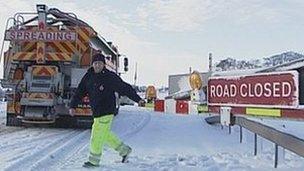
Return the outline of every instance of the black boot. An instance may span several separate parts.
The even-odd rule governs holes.
[[[132,152],[130,151],[131,152],[123,156],[122,157],[122,163],[127,163],[128,161],[129,154]]]
[[[122,143],[116,150],[118,151],[120,156],[122,157],[122,161],[121,161],[122,163],[126,163],[129,155],[132,151],[132,148],[127,145],[126,145]]]
[[[92,168],[97,167],[100,165],[95,165],[88,161],[84,163],[83,166],[83,167],[88,168]]]
[[[128,146],[125,146],[124,149],[125,150],[121,153],[120,154],[122,158],[122,163],[124,163],[128,162],[128,158],[131,152],[132,152],[132,148]]]

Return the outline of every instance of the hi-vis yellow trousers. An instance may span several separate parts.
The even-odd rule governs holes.
[[[99,118],[94,118],[94,122],[92,127],[91,134],[90,149],[89,162],[90,162],[95,165],[99,165],[100,159],[102,154],[103,146],[106,144],[110,147],[117,151],[122,144],[123,144],[121,140],[111,131],[112,120],[113,120],[114,115],[105,115],[107,116],[97,117]]]

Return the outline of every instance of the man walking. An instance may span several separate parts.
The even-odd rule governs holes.
[[[121,95],[124,95],[128,97],[132,100],[138,103],[139,106],[144,106],[145,101],[140,98],[130,84],[123,81],[119,76],[105,68],[105,56],[101,54],[95,54],[92,59],[92,67],[88,69],[87,73],[85,74],[77,88],[77,89],[71,101],[69,113],[73,116],[75,112],[75,109],[80,102],[84,95],[88,94],[93,115],[94,120],[91,133],[90,148],[89,160],[83,164],[84,167],[92,167],[99,166],[100,159],[102,155],[103,146],[106,144],[110,147],[117,151],[122,158],[122,162],[125,162],[132,149],[127,145],[122,142],[111,130],[112,121],[113,119],[116,106],[115,92],[117,92]]]

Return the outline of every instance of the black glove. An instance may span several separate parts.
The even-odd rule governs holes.
[[[145,107],[145,102],[146,104],[145,100],[141,99],[138,103],[138,106],[141,107]]]

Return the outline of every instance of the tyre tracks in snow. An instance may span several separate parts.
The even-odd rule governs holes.
[[[23,170],[31,170],[31,167],[38,163],[45,158],[51,156],[50,154],[54,153],[55,151],[62,150],[62,148],[66,147],[67,143],[72,142],[76,139],[83,136],[83,133],[85,133],[85,131],[80,131],[74,130],[63,137],[55,140],[47,144],[43,144],[44,141],[42,141],[36,146],[37,147],[27,151],[26,155],[24,155],[24,157],[19,158],[15,161],[11,161],[11,163],[7,168],[6,166],[5,170]],[[43,169],[41,168],[42,169],[37,169],[39,170]]]
[[[88,153],[88,149],[90,137],[90,130],[54,130],[54,132],[49,133],[46,135],[35,133],[39,135],[37,137],[33,136],[26,137],[17,140],[12,143],[5,144],[0,147],[0,153],[7,152],[5,170],[23,170],[58,170],[63,169],[72,165],[79,165],[79,161],[81,160],[81,164]],[[126,117],[127,118],[116,118],[120,120],[119,122],[124,122],[126,129],[121,131],[120,138],[126,140],[137,134],[139,132],[150,122],[151,118],[151,114],[148,112],[142,112],[135,116],[132,111],[127,111],[122,115],[126,115],[130,114],[130,117],[134,117],[134,119]],[[40,130],[41,132],[45,131],[47,132],[49,130]],[[12,137],[8,137],[13,141],[14,140]],[[20,132],[13,136],[18,136]],[[9,151],[13,152],[10,156]],[[137,113],[139,112],[133,111]]]
[[[41,130],[41,133],[37,133],[39,134],[37,135],[25,135],[18,138],[10,138],[0,144],[0,153],[4,153],[3,152],[15,150],[25,148],[28,146],[34,145],[34,146],[45,143],[51,140],[54,140],[59,139],[72,132],[69,130],[68,130],[57,132],[48,133],[46,130],[46,136],[43,132],[45,130]],[[40,136],[40,134],[41,134],[43,135]]]
[[[0,129],[0,136],[9,134],[24,130],[24,128],[18,127],[14,127],[2,126],[1,124]]]
[[[126,124],[126,126],[135,126],[130,128],[125,129],[123,129],[128,131],[126,131],[120,134],[119,133],[119,138],[123,140],[124,141],[130,138],[135,135],[148,125],[151,119],[151,114],[148,112],[143,112],[142,113],[134,117],[138,120],[132,120],[132,123],[128,123],[129,119],[128,117],[127,120],[123,120],[123,115],[134,115],[132,111],[127,111],[119,115],[115,119],[119,121],[119,123],[113,123],[116,124]],[[64,165],[61,165],[61,168],[58,167],[57,170],[63,170],[61,169],[68,170],[83,170],[82,164],[87,158],[89,147],[89,137],[86,144],[75,153],[75,155],[66,161]],[[104,149],[104,153],[111,149]],[[106,170],[111,170],[113,169],[109,169],[103,168]],[[120,130],[123,128],[116,128]],[[118,121],[113,121],[116,122]]]
[[[143,120],[142,118],[141,121],[137,122],[134,122],[138,124],[137,125],[131,129],[127,131],[122,134],[119,135],[119,138],[123,140],[126,140],[130,138],[139,132],[149,123],[151,119],[151,115],[148,113],[145,114],[147,115],[140,115],[143,116]],[[79,152],[83,154],[83,153],[87,153],[88,151],[88,149],[84,147],[83,149],[79,151]],[[89,139],[87,139],[87,142],[86,147],[88,147]],[[127,115],[127,113],[123,113],[125,114],[121,114],[123,115]],[[117,120],[122,119],[120,118],[116,118]],[[129,124],[131,123],[127,123],[127,125]],[[119,114],[118,117],[120,117]]]
[[[151,114],[147,112],[142,112],[141,116],[144,116],[138,124],[139,125],[134,126],[136,127],[128,131],[123,134],[122,134],[121,138],[125,140],[130,138],[139,132],[146,126],[148,125],[148,124],[151,120]]]
[[[70,148],[70,146],[67,147],[68,149],[63,148],[64,151],[54,152],[56,153],[52,154],[53,158],[52,159],[48,158],[46,158],[39,162],[35,164],[36,165],[32,167],[32,170],[41,170],[41,167],[43,167],[42,171],[43,170],[51,170],[72,169],[76,167],[80,167],[77,169],[79,169],[83,168],[81,166],[87,156],[89,148],[90,130],[86,130],[88,131],[85,135],[85,137],[81,139],[73,149]],[[135,124],[136,122],[136,126],[120,135],[120,138],[125,140],[131,137],[139,132],[149,123],[151,119],[151,115],[149,113],[145,113],[137,116],[142,116],[139,121],[134,121]],[[52,166],[47,164],[50,163],[52,164]],[[123,118],[117,118],[118,120]],[[107,149],[104,150],[107,151]],[[131,123],[126,123],[129,124]]]
[[[63,165],[79,151],[83,149],[83,148],[87,143],[89,139],[90,133],[89,135],[90,130],[86,130],[82,132],[81,132],[70,140],[53,150],[34,164],[33,165],[30,170],[55,170],[59,169]]]

